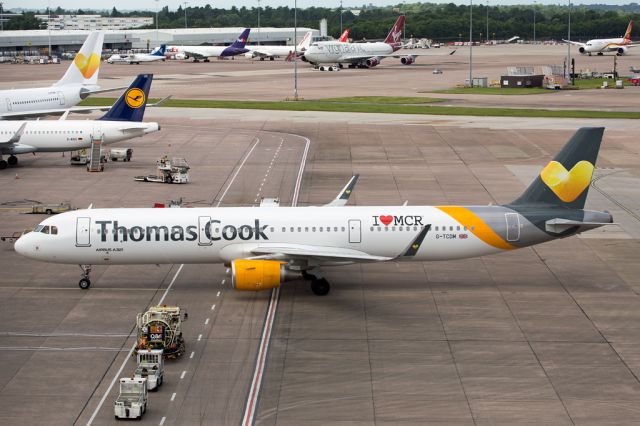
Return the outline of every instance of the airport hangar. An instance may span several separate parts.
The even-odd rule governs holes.
[[[103,51],[117,50],[144,49],[152,48],[160,44],[175,45],[215,45],[232,44],[245,27],[228,27],[222,28],[158,29],[113,30],[105,32]],[[60,30],[56,31],[38,30],[28,30],[26,31],[5,31],[0,34],[0,53],[19,54],[26,51],[45,51],[49,46],[49,39],[53,54],[59,54],[70,51],[78,51],[90,31]],[[296,34],[296,28],[281,28],[263,27],[259,29],[252,28],[249,39],[249,43],[256,43],[281,45],[292,44]],[[303,27],[297,27],[297,34],[298,41],[310,30],[314,36],[320,35],[320,30]]]

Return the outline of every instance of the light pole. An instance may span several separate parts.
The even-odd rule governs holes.
[[[472,16],[473,5],[472,0],[470,0],[470,15],[469,26],[470,24],[469,31],[469,87],[473,88],[472,65],[472,53],[473,37],[472,33],[473,29],[473,14]]]
[[[533,10],[533,42],[535,45],[536,41],[536,9],[537,3],[538,2],[534,1]]]
[[[156,20],[155,18],[156,24],[156,44],[157,44],[159,39],[158,34],[158,14],[159,0],[155,0],[156,4]]]
[[[570,44],[571,38],[571,0],[568,0],[568,35],[567,42],[568,40],[567,47],[568,45],[567,62],[567,74],[568,80],[571,84],[571,55],[570,50],[571,42]]]
[[[297,101],[298,99],[298,82],[297,63],[298,62],[297,51],[297,0],[294,0],[294,100]]]
[[[489,37],[489,0],[487,0],[486,19],[486,40],[488,43]]]
[[[48,31],[48,56],[52,58],[51,45],[51,27],[50,29],[51,22],[50,5],[50,1],[48,1],[48,9],[47,7],[48,17],[47,25]]]
[[[3,8],[3,4],[4,3],[0,2],[0,31],[4,31],[3,25],[4,26]]]
[[[187,6],[188,2],[186,0],[184,3],[183,1],[184,7],[184,11],[185,25],[185,29],[187,29],[188,28],[187,23]]]
[[[340,35],[342,35],[343,31],[343,4],[342,0],[340,2]]]
[[[257,0],[258,5],[257,16],[258,33],[258,37],[257,44],[260,45],[260,13],[261,9],[260,4],[260,0]]]

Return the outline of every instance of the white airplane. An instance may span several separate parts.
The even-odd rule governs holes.
[[[522,195],[511,203],[500,206],[345,206],[357,176],[353,178],[334,201],[323,207],[281,207],[277,206],[173,209],[121,208],[77,210],[45,219],[32,231],[21,236],[15,244],[15,251],[29,258],[49,262],[80,265],[84,272],[79,287],[89,289],[91,265],[224,263],[229,266],[232,286],[237,289],[255,291],[273,288],[288,280],[305,279],[310,281],[312,291],[318,295],[326,295],[330,288],[321,268],[359,263],[394,261],[429,261],[469,258],[507,251],[574,235],[584,231],[613,223],[610,213],[584,209],[586,199],[603,134],[604,128],[581,128],[569,141]]]
[[[298,45],[297,50],[294,46],[270,45],[258,45],[244,46],[250,51],[244,54],[246,57],[251,58],[259,57],[261,61],[266,59],[273,60],[277,57],[285,56],[289,58],[293,56],[295,51],[297,51],[298,55],[299,55],[307,50],[311,43],[312,36],[312,32],[308,31]]]
[[[52,86],[36,88],[4,90],[0,91],[0,119],[18,119],[58,114],[62,114],[68,110],[75,112],[86,112],[94,108],[83,107],[71,108],[91,94],[107,92],[122,88],[102,89],[97,84],[104,33],[97,31],[90,34],[85,41],[80,50],[62,78]]]
[[[169,46],[168,51],[175,55],[175,59],[188,59],[192,57],[196,63],[201,59],[205,62],[209,62],[209,58],[213,57],[222,58],[231,57],[245,53],[249,51],[245,46],[249,36],[250,29],[246,28],[241,34],[236,41],[229,46]]]
[[[93,140],[100,140],[103,145],[130,139],[161,130],[159,124],[154,122],[142,123],[153,75],[149,74],[140,74],[109,110],[105,115],[96,120],[66,120],[67,114],[63,115],[60,120],[16,121],[0,121],[0,169],[6,169],[8,165],[16,165],[18,161],[16,155],[20,154],[40,152],[60,152],[77,150],[90,147]],[[3,160],[3,155],[9,155],[8,161]]]
[[[639,42],[631,42],[632,21],[629,21],[627,29],[623,37],[619,38],[599,39],[593,39],[586,42],[588,43],[583,43],[572,41],[562,40],[573,45],[579,46],[578,51],[582,54],[587,54],[590,56],[594,53],[601,57],[605,53],[615,53],[620,56],[627,54],[629,48],[638,46]]]
[[[320,64],[336,64],[336,67],[329,67],[329,71],[337,68],[341,68],[344,63],[349,64],[349,68],[371,68],[376,66],[385,58],[391,57],[400,58],[400,62],[405,65],[409,65],[415,62],[416,56],[423,56],[420,54],[399,54],[394,52],[402,48],[402,44],[401,40],[405,19],[405,15],[400,15],[388,34],[384,42],[364,43],[352,43],[337,41],[324,41],[312,43],[302,57],[303,60],[323,69]]]
[[[115,54],[108,58],[107,61],[110,64],[116,63],[139,64],[142,62],[146,62],[165,61],[166,59],[165,55],[166,47],[164,44],[159,47],[155,49],[150,53]]]

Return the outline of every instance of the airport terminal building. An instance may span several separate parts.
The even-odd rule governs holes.
[[[105,32],[103,51],[108,52],[115,50],[125,51],[133,49],[138,50],[152,49],[160,44],[175,45],[224,45],[231,44],[245,28],[239,27],[223,28],[161,29],[157,31],[153,29],[114,30]],[[55,31],[41,30],[29,30],[25,31],[8,31],[0,32],[0,56],[41,55],[46,55],[50,44],[52,55],[58,56],[65,52],[77,52],[89,33],[88,31],[59,30]],[[295,33],[295,28],[281,28],[264,27],[251,29],[249,43],[275,44],[280,45],[293,44]],[[307,31],[312,31],[314,36],[319,36],[319,30],[302,27],[297,27],[297,41],[301,40]]]

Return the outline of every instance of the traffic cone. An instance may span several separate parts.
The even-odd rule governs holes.
[[[19,176],[18,173],[15,174],[15,179],[17,180],[21,178]]]

